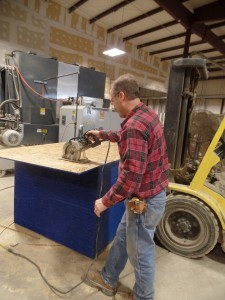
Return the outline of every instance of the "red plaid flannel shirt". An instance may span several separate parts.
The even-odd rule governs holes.
[[[162,126],[157,115],[153,110],[141,103],[134,108],[126,119],[122,122],[120,131],[100,131],[100,137],[104,140],[108,140],[118,143],[120,157],[118,178],[116,182],[106,194],[102,198],[103,204],[108,207],[109,207],[126,198],[130,198],[133,196],[144,198],[153,197],[162,191],[168,184],[168,161],[166,145]]]

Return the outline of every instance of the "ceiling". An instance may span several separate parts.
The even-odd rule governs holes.
[[[168,61],[182,57],[199,56],[207,59],[211,78],[224,78],[225,70],[225,0],[124,0],[53,0],[68,9],[69,14],[74,11],[80,15],[88,19],[90,24],[96,23],[107,29],[108,34],[113,33],[117,34],[123,42],[130,41],[139,49],[143,49],[151,55],[157,55],[163,61]]]

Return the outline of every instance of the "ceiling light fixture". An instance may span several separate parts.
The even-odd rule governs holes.
[[[107,55],[112,57],[120,55],[125,54],[125,51],[123,51],[117,48],[113,48],[108,50],[107,50],[102,53],[105,55]]]

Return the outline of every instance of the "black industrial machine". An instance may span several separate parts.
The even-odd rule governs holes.
[[[5,66],[0,67],[0,148],[20,146],[20,144],[29,145],[52,143],[58,142],[59,132],[59,114],[60,108],[65,101],[69,104],[78,103],[78,98],[84,96],[104,99],[106,73],[98,72],[91,68],[87,68],[76,65],[66,64],[55,59],[41,57],[33,53],[27,53],[20,51],[14,51],[6,56]],[[6,160],[1,159],[0,172],[6,169],[10,169],[14,166],[8,162],[5,167]]]
[[[58,142],[59,122],[59,109],[63,101],[70,99],[76,99],[81,96],[104,98],[105,82],[106,74],[92,69],[63,63],[51,58],[44,58],[32,53],[27,53],[19,51],[14,51],[6,57],[6,66],[2,67],[1,72],[1,91],[0,106],[4,101],[4,108],[1,114],[13,114],[12,107],[18,106],[20,116],[19,116],[24,145],[39,144]],[[9,104],[8,99],[13,99]]]
[[[28,54],[24,52],[18,52],[16,51],[6,56],[6,65],[2,71],[4,95],[4,100],[7,104],[7,99],[14,99],[14,103],[19,102],[20,120],[20,129],[23,136],[23,144],[26,145],[47,143],[56,142],[58,134],[58,128],[56,116],[56,101],[49,100],[46,98],[57,99],[57,86],[58,62],[52,59],[47,58],[43,58],[33,54]],[[3,113],[12,113],[12,105],[5,105],[5,109]],[[52,77],[54,79],[47,80]]]

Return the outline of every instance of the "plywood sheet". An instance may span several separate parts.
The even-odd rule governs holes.
[[[72,162],[62,159],[62,155],[64,143],[57,143],[41,145],[29,146],[23,146],[14,148],[2,149],[0,151],[0,157],[8,159],[15,161],[23,162],[40,166],[71,172],[77,173],[81,173],[104,164],[108,149],[109,142],[103,142],[101,145],[94,148],[91,148],[85,151],[87,157],[89,161],[87,162]],[[111,162],[119,160],[119,156],[117,144],[113,143],[114,144],[110,143],[110,148],[107,163]]]

